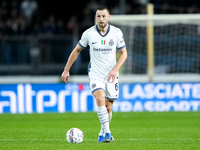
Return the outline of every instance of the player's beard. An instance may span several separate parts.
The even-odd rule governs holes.
[[[99,27],[103,28],[102,29],[106,27],[108,23],[106,21],[102,26],[99,22]]]

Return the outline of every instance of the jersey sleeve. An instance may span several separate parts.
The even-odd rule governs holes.
[[[118,36],[117,45],[117,49],[120,50],[125,47],[126,47],[126,46],[123,35],[122,31],[119,29]]]
[[[87,32],[84,32],[82,35],[80,41],[79,39],[79,44],[83,49],[87,47],[88,45],[88,39]]]

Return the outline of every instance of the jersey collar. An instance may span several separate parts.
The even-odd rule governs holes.
[[[110,25],[108,25],[108,29],[105,35],[103,35],[101,34],[99,28],[98,30],[98,25],[96,25],[97,32],[103,37],[104,37],[109,33],[110,29]]]

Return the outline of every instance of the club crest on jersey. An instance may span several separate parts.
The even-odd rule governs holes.
[[[96,84],[94,82],[91,87],[93,90],[96,86]]]
[[[115,45],[114,44],[114,43],[113,39],[110,39],[109,44],[111,46]]]

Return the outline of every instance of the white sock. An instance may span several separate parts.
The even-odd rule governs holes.
[[[104,136],[104,131],[102,123],[101,125],[101,129],[99,133],[99,136],[103,136],[102,135]]]
[[[100,135],[104,135],[104,133],[110,133],[109,124],[109,119],[107,110],[105,106],[99,106],[101,107],[97,106],[97,114],[101,123],[101,130],[99,134]]]
[[[108,113],[109,117],[109,122],[111,122],[112,116],[112,110],[109,115]]]

